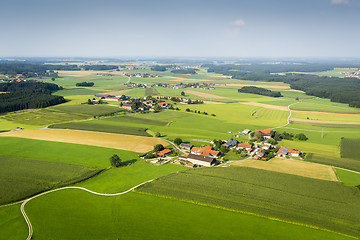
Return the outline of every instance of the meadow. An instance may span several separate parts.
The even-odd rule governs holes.
[[[357,186],[360,190],[360,174],[345,170],[341,169],[336,169],[337,174],[340,180],[346,185],[353,186]]]
[[[356,139],[342,138],[341,140],[340,147],[341,157],[344,158],[350,158],[360,160],[360,139]]]
[[[109,106],[105,104],[91,105],[86,104],[83,104],[79,105],[61,105],[53,107],[51,108],[54,109],[59,110],[64,112],[75,113],[86,114],[92,116],[98,116],[111,114],[123,111],[125,111],[119,107]]]
[[[28,229],[24,219],[20,211],[20,204],[16,204],[16,205],[4,207],[0,207],[0,235],[2,239],[11,240],[20,240],[26,239],[26,238],[28,234],[27,229]]]
[[[273,217],[309,225],[321,227],[355,236],[359,235],[360,214],[357,205],[360,198],[360,192],[356,188],[343,185],[339,183],[308,178],[292,175],[245,167],[229,167],[227,168],[214,168],[198,169],[168,175],[141,187],[135,191],[178,199],[212,205],[264,215],[269,218]]]
[[[1,166],[0,171],[0,192],[2,193],[0,196],[0,205],[21,200],[25,198],[47,190],[71,184],[87,179],[95,175],[101,171],[101,169],[90,167],[66,163],[58,162],[43,161],[0,155],[0,162]]]
[[[342,158],[334,156],[324,155],[318,153],[314,151],[314,153],[310,153],[306,155],[305,160],[311,162],[323,164],[336,167],[343,168],[355,171],[360,172],[360,161],[358,160],[347,158]]]

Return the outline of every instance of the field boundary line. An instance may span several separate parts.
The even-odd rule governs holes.
[[[241,210],[233,209],[221,206],[214,205],[206,203],[199,202],[186,199],[179,198],[163,195],[150,193],[148,192],[134,191],[137,193],[145,195],[153,196],[161,198],[169,199],[182,202],[189,203],[205,207],[208,207],[222,210],[235,213],[243,214],[251,216],[257,217],[274,221],[279,222],[285,223],[308,228],[321,231],[327,232],[347,237],[354,239],[358,239],[360,238],[354,236],[324,228],[304,223],[291,221],[278,218],[274,217],[267,216],[251,212],[249,212]]]
[[[125,194],[132,191],[137,188],[145,184],[153,181],[155,179],[151,179],[151,180],[146,181],[139,184],[125,191],[117,193],[100,193],[81,187],[75,186],[71,186],[59,188],[44,192],[24,200],[20,207],[20,210],[28,226],[28,235],[26,239],[27,240],[31,240],[33,233],[33,228],[30,220],[25,211],[25,205],[30,201],[38,197],[54,192],[62,190],[71,189],[76,189],[85,191],[96,195],[103,196],[117,196]]]

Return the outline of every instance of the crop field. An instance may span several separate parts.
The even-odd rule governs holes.
[[[0,200],[0,205],[17,201],[41,192],[47,190],[81,181],[97,174],[100,170],[100,169],[72,164],[57,162],[42,161],[29,159],[11,157],[2,155],[0,155],[0,193],[1,191]]]
[[[29,125],[42,126],[46,126],[51,124],[74,121],[88,119],[90,116],[76,113],[69,113],[48,109],[33,109],[29,110],[18,112],[9,113],[1,116],[0,119],[3,119],[7,121],[11,121],[17,123],[20,128],[22,124]]]
[[[358,160],[347,158],[343,158],[332,156],[326,155],[322,155],[318,153],[314,153],[308,154],[305,159],[306,161],[318,163],[347,169],[360,172],[360,161]]]
[[[42,140],[60,142],[79,144],[111,148],[122,150],[132,151],[141,153],[151,151],[156,144],[168,145],[168,143],[162,140],[151,138],[137,136],[123,135],[107,133],[84,131],[72,130],[50,129],[41,129],[37,130],[26,130],[10,132],[0,133],[0,136],[5,136],[25,138]]]
[[[146,132],[146,128],[133,127],[127,126],[119,126],[121,125],[116,126],[105,124],[103,124],[95,123],[95,121],[91,121],[91,122],[87,121],[89,122],[77,122],[61,124],[58,124],[50,126],[50,128],[63,129],[84,130],[89,131],[93,131],[111,133],[126,134],[130,135],[143,136],[148,136],[146,137],[152,136]]]
[[[340,146],[341,157],[346,158],[350,158],[360,160],[360,139],[356,139],[344,138],[340,140],[342,141],[341,142]]]
[[[360,192],[357,188],[345,186],[340,183],[314,179],[251,168],[239,167],[197,169],[171,174],[143,186],[136,190],[150,194],[188,201],[214,205],[241,211],[245,211],[286,220],[325,228],[355,236],[359,236],[359,227],[360,217],[358,205],[360,197]]]
[[[22,215],[21,216],[20,208],[20,204],[4,207],[0,207],[0,235],[2,239],[11,240],[17,240],[26,239],[26,238],[28,234],[27,230],[27,226]]]
[[[284,173],[296,175],[306,177],[330,181],[338,181],[337,177],[332,167],[322,165],[318,165],[306,162],[299,161],[286,159],[275,158],[268,161],[251,160],[237,161],[230,164],[234,166],[244,167],[248,167],[266,170]]]
[[[61,105],[53,107],[51,108],[65,112],[76,113],[85,114],[93,116],[98,116],[110,114],[122,111],[124,110],[120,108],[112,106],[107,106],[106,104],[94,105],[83,104],[79,105]]]
[[[43,196],[32,201],[27,205],[26,209],[34,227],[34,236],[39,240],[52,238],[59,239],[105,239],[129,239],[239,239],[283,239],[287,240],[294,239],[309,239],[347,240],[351,238],[331,233],[271,220],[210,207],[197,205],[192,203],[156,197],[132,192],[122,196],[112,197],[95,196],[89,193],[77,190],[66,190]],[[208,228],[209,222],[227,224],[217,224],[216,228]],[[167,223],[159,226],[159,222]],[[46,219],[52,219],[51,223]]]
[[[301,152],[310,153],[316,153],[329,156],[340,156],[338,146],[331,145],[319,144],[301,141],[300,141],[281,140],[279,143],[280,146],[284,146],[289,148],[290,149],[297,149],[303,151]]]
[[[159,91],[158,93],[157,89],[153,88],[146,88],[145,91],[145,95],[148,96],[154,96],[159,95]]]
[[[338,176],[341,181],[342,182],[346,185],[353,186],[357,186],[360,190],[360,175],[359,173],[351,172],[346,170],[340,169],[336,169],[336,172]]]
[[[138,154],[132,152],[121,150],[92,146],[77,144],[66,143],[46,141],[22,138],[10,137],[0,137],[0,149],[1,155],[12,156],[10,157],[19,158],[34,159],[39,160],[66,163],[104,169],[110,166],[109,158],[114,154],[117,154],[124,162],[138,159]]]

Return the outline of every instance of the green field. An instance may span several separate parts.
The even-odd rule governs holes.
[[[339,178],[345,185],[354,186],[358,186],[360,190],[360,173],[356,173],[340,169],[336,169],[336,172]]]
[[[269,218],[273,217],[289,221],[312,225],[356,236],[359,236],[360,217],[358,205],[360,198],[360,192],[357,188],[345,186],[339,183],[307,178],[257,169],[236,167],[198,169],[169,175],[143,186],[136,191],[179,199],[206,204],[263,215]]]
[[[50,109],[30,109],[32,110],[27,110],[19,112],[9,113],[1,116],[0,119],[2,119],[16,123],[20,128],[23,124],[27,125],[44,126],[51,124],[66,122],[81,120],[88,119],[90,116],[77,113],[68,113]]]
[[[42,161],[36,160],[12,157],[0,155],[0,193],[1,191],[0,200],[0,205],[7,203],[14,202],[44,191],[81,181],[95,175],[95,174],[99,173],[100,169],[66,163]]]
[[[126,134],[130,135],[145,136],[152,136],[146,132],[147,128],[143,128],[124,126],[114,126],[103,124],[94,123],[86,122],[74,122],[72,123],[58,124],[50,126],[50,128],[67,129],[85,130],[90,131],[95,131],[111,133]]]
[[[312,154],[307,154],[305,158],[306,161],[318,163],[333,166],[347,169],[360,172],[360,161],[358,160],[346,158],[341,158],[339,157],[322,155],[317,153],[310,153]]]
[[[13,157],[58,162],[74,164],[98,168],[106,168],[110,166],[109,158],[114,154],[119,155],[123,161],[131,161],[139,158],[137,153],[121,150],[106,148],[85,145],[65,143],[28,139],[12,137],[0,137],[0,151],[1,155],[11,156]]]
[[[105,104],[90,105],[86,104],[82,104],[80,105],[61,105],[53,107],[51,108],[58,110],[66,112],[75,113],[88,114],[86,115],[97,116],[106,115],[122,111],[124,110],[120,108],[112,106],[108,106]]]
[[[158,93],[157,89],[153,88],[146,88],[145,91],[145,95],[148,96],[152,96],[159,95],[159,91]]]
[[[24,219],[20,211],[20,204],[15,205],[6,207],[0,207],[0,233],[1,239],[11,240],[15,240],[26,239],[26,238],[28,234],[27,229],[28,229]]]
[[[340,149],[341,153],[341,157],[346,158],[350,158],[360,160],[360,139],[354,139],[345,138],[341,139]]]

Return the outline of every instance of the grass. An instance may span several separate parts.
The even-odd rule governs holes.
[[[15,205],[6,207],[0,207],[0,235],[2,239],[11,240],[13,240],[26,239],[26,238],[28,234],[27,230],[27,226],[23,217],[20,211],[20,204]]]
[[[354,211],[357,207],[360,197],[360,192],[357,188],[345,186],[340,183],[320,180],[256,169],[237,167],[229,167],[227,168],[211,168],[188,171],[168,175],[141,187],[137,191],[189,201],[219,206],[240,211],[250,212],[267,216],[310,225],[314,225],[355,236],[359,236],[360,216],[358,211]]]
[[[287,147],[290,149],[296,149],[306,153],[315,153],[323,155],[332,156],[339,156],[339,151],[338,147],[333,145],[319,144],[309,142],[305,141],[297,141],[283,140],[279,142],[280,147],[281,146]],[[306,135],[308,135],[307,132]]]
[[[80,130],[95,131],[111,133],[126,134],[130,135],[145,136],[152,136],[146,132],[146,128],[133,127],[125,126],[115,126],[103,124],[98,124],[90,122],[74,122],[72,123],[58,124],[50,126],[50,128],[65,129],[75,129]]]
[[[61,105],[51,108],[65,112],[76,113],[85,114],[93,116],[98,116],[111,114],[123,111],[121,108],[112,106],[108,106],[105,104],[90,105],[86,104],[83,104],[79,105]]]
[[[0,162],[1,166],[0,171],[0,205],[3,204],[17,201],[33,195],[47,190],[81,181],[97,174],[101,170],[96,168],[77,165],[67,163],[43,161],[12,157],[0,155]]]
[[[247,215],[170,199],[161,198],[135,193],[131,193],[116,197],[108,197],[96,196],[89,193],[77,190],[67,190],[43,196],[30,202],[26,207],[28,214],[32,220],[34,231],[34,237],[39,240],[52,238],[59,239],[270,239],[315,239],[325,239],[332,240],[349,238],[317,230],[269,220]],[[208,227],[212,222],[217,227]],[[51,223],[48,219],[52,219]]]
[[[24,124],[26,125],[45,126],[52,124],[59,123],[74,121],[87,119],[90,117],[82,114],[74,113],[68,113],[50,109],[31,109],[31,110],[9,113],[2,116],[0,118],[5,120],[15,122],[20,128]]]
[[[11,137],[0,137],[0,154],[17,158],[35,159],[39,160],[75,164],[98,168],[106,168],[110,166],[109,158],[114,154],[117,154],[124,161],[136,160],[138,155],[137,153],[121,150],[91,146],[76,144],[55,142]]]
[[[354,139],[346,138],[342,138],[341,141],[340,147],[341,157],[346,158],[350,158],[360,160],[360,139]]]
[[[341,169],[336,168],[336,172],[339,178],[345,185],[354,186],[360,186],[360,174],[348,171]]]
[[[158,93],[157,89],[153,88],[146,88],[145,91],[145,95],[148,96],[152,96],[159,95],[159,91]]]
[[[312,154],[307,154],[305,160],[307,161],[328,165],[343,168],[351,170],[360,172],[360,161],[353,159],[330,156],[323,155],[316,153],[310,153]]]

